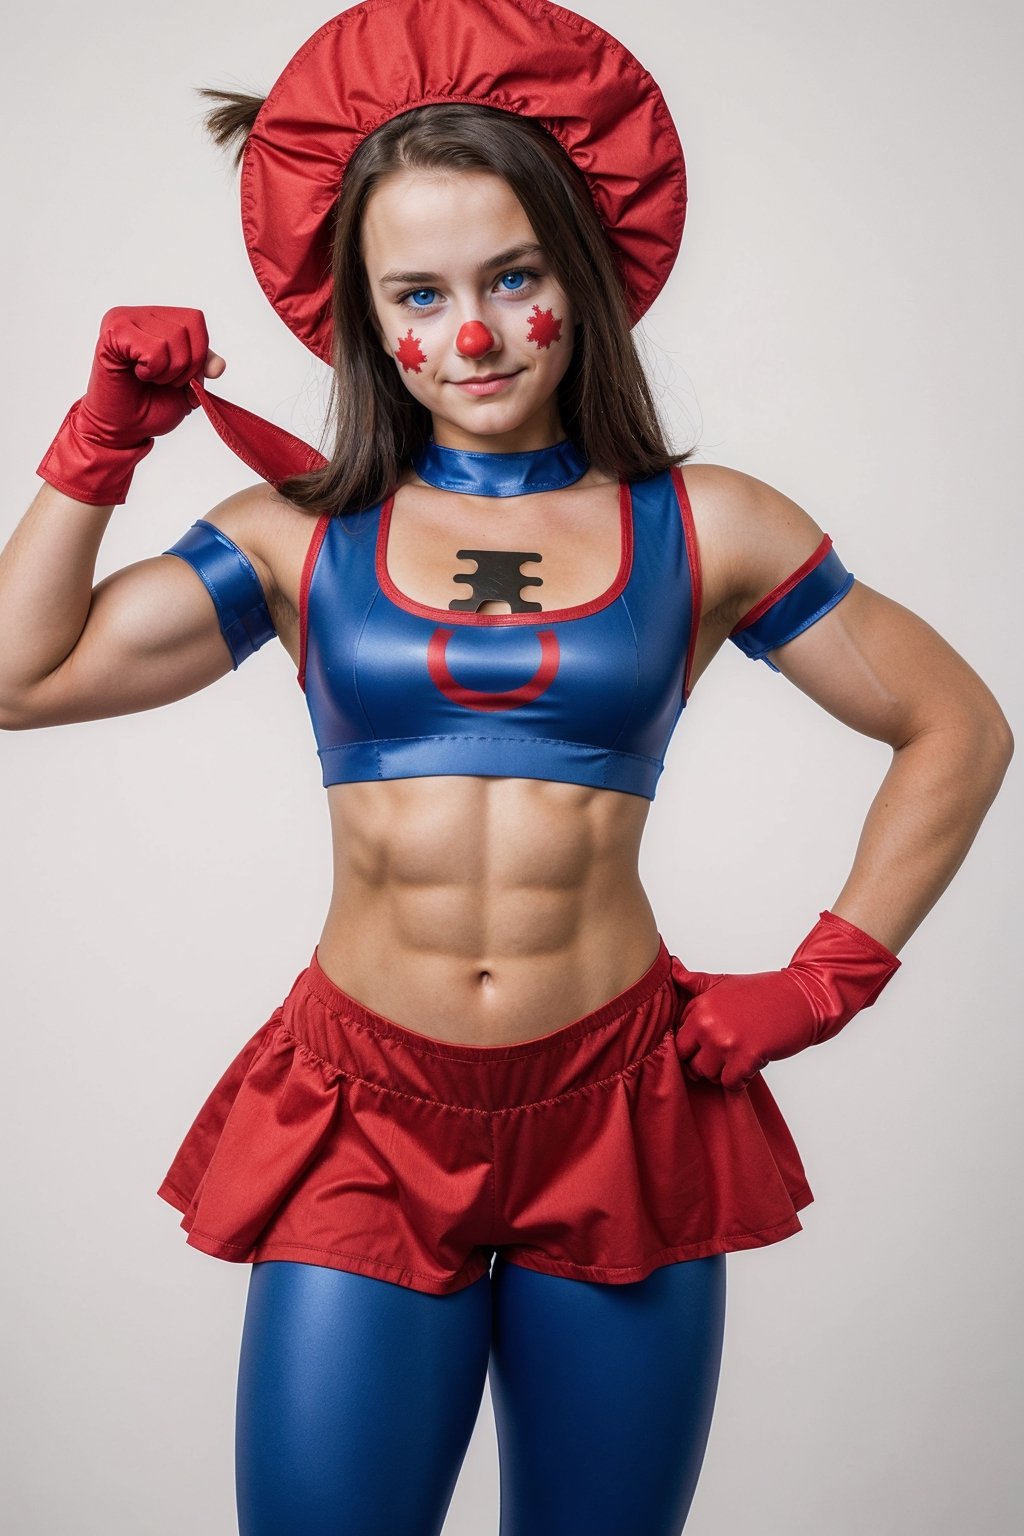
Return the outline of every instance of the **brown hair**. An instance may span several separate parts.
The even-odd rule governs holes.
[[[328,414],[333,419],[334,447],[326,466],[282,481],[280,494],[311,511],[331,513],[373,505],[393,489],[402,468],[431,435],[431,413],[406,390],[375,333],[360,238],[362,218],[368,198],[381,179],[394,170],[488,170],[502,177],[517,196],[578,318],[571,362],[557,389],[561,419],[568,437],[580,444],[593,466],[619,480],[639,480],[686,461],[697,449],[671,453],[631,331],[622,278],[582,173],[552,135],[531,118],[476,104],[444,103],[416,107],[382,124],[359,144],[349,161],[334,212],[332,269],[333,373]],[[236,167],[264,97],[201,87],[199,94],[221,102],[203,116],[206,128],[220,148],[234,144]]]

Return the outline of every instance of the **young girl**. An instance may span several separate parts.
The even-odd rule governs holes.
[[[502,1536],[673,1536],[684,1528],[709,1434],[724,1333],[725,1254],[789,1237],[813,1194],[761,1068],[832,1036],[887,985],[901,949],[953,875],[998,787],[1013,747],[1001,709],[973,670],[920,619],[854,578],[813,517],[764,482],[669,451],[630,331],[665,279],[679,244],[685,195],[682,156],[658,87],[614,38],[542,0],[369,0],[330,22],[298,52],[266,100],[221,92],[208,124],[219,144],[246,141],[242,191],[246,242],[265,292],[294,331],[335,369],[334,445],[327,461],[203,388],[224,370],[198,310],[124,306],[105,315],[89,382],[38,468],[44,485],[0,558],[0,594],[12,636],[0,663],[1,723],[19,730],[151,708],[206,687],[276,637],[291,656],[311,714],[331,816],[335,887],[318,943],[284,999],[227,1065],[160,1184],[195,1248],[252,1267],[238,1379],[237,1484],[241,1536],[440,1533],[489,1375],[499,1437]],[[895,758],[868,816],[847,883],[780,970],[747,975],[693,972],[667,950],[637,873],[641,839],[669,740],[695,684],[726,639],[774,667],[849,726],[892,745]],[[98,544],[140,458],[197,403],[262,478],[206,513],[169,551],[91,586]],[[934,793],[929,726],[956,715],[972,767],[951,797]],[[63,564],[41,571],[57,523]]]

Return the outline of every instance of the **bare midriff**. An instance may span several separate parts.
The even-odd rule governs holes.
[[[543,780],[452,775],[332,785],[327,790],[332,826],[334,877],[331,905],[316,949],[320,967],[337,986],[371,1010],[415,1031],[444,1041],[497,1046],[535,1038],[573,1021],[627,988],[646,971],[658,953],[658,929],[637,869],[640,844],[651,801],[633,794]]]
[[[646,971],[658,953],[658,928],[638,871],[640,845],[651,802],[640,795],[544,780],[452,775],[328,785],[333,844],[333,894],[316,953],[328,978],[367,1008],[413,1031],[442,1040],[486,1046],[530,1040],[563,1027],[625,990]],[[622,517],[618,482],[592,469],[568,490],[501,500],[438,492],[407,472],[395,496],[386,548],[386,570],[406,600],[442,607],[466,592],[452,581],[460,547],[492,546],[541,552],[545,585],[526,591],[545,610],[587,603],[610,587],[622,556]],[[283,503],[275,508],[275,565],[285,601],[276,615],[280,636],[297,666],[299,577],[311,535],[308,517]],[[690,682],[696,682],[729,632],[730,616],[704,613],[698,635]],[[704,572],[705,606],[719,603],[720,575],[710,562]],[[488,602],[481,613],[509,612],[508,604]]]

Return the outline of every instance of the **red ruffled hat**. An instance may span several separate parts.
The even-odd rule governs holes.
[[[246,248],[260,287],[293,333],[322,360],[331,362],[331,219],[349,160],[361,141],[385,122],[420,105],[445,102],[473,102],[537,119],[581,170],[617,259],[633,324],[645,313],[664,286],[679,251],[686,209],[685,165],[679,138],[662,93],[653,78],[625,46],[593,22],[547,0],[364,0],[325,23],[293,56],[266,97],[245,144],[241,174],[242,227]],[[259,474],[274,484],[325,462],[311,446],[206,390],[199,378],[190,386],[222,437]]]

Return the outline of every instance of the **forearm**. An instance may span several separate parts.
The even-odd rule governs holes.
[[[1013,748],[1006,721],[998,715],[968,715],[941,722],[894,751],[893,760],[868,811],[849,876],[831,909],[897,953],[920,924],[958,871],[1001,785]]]
[[[91,603],[96,557],[114,506],[93,506],[74,500],[45,481],[0,554],[0,708],[13,706],[24,693],[53,671],[74,647],[83,630]]]

